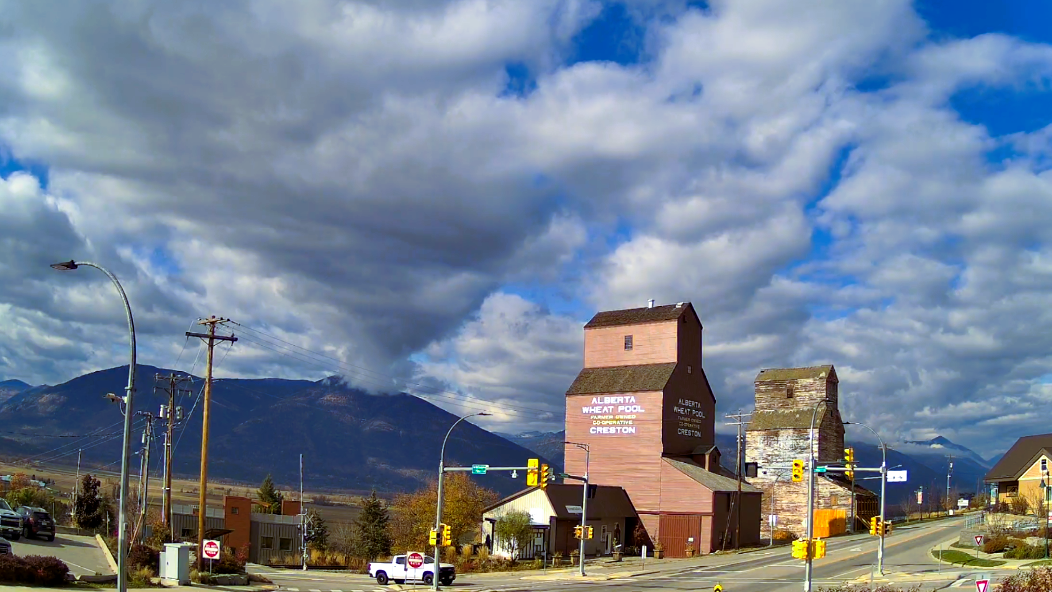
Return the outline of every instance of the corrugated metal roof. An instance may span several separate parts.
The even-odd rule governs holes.
[[[814,415],[814,409],[803,409],[799,410],[778,410],[754,411],[746,430],[766,430],[790,428],[810,429]],[[815,420],[815,428],[820,425],[829,412],[828,407],[822,406]]]
[[[711,472],[689,459],[665,457],[664,461],[701,485],[714,492],[737,491],[738,485],[737,480]],[[753,493],[761,493],[761,490],[743,480],[742,485],[742,492]]]
[[[648,391],[663,391],[677,364],[673,363],[622,366],[601,368],[586,368],[582,370],[567,391],[567,395],[639,392]]]
[[[692,305],[688,302],[677,305],[669,305],[610,311],[603,311],[598,313],[585,325],[586,329],[591,328],[638,324],[676,320]]]
[[[1052,458],[1052,433],[1020,437],[1016,442],[989,471],[985,477],[985,481],[1010,481],[1015,480],[1027,470],[1043,450]]]
[[[760,371],[756,377],[754,382],[781,381],[820,378],[828,377],[835,374],[833,365],[823,365],[810,367],[765,369]]]

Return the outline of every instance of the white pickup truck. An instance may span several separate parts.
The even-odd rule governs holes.
[[[433,581],[434,575],[434,559],[423,553],[411,553],[407,555],[395,555],[389,563],[370,563],[368,567],[370,577],[374,577],[379,585],[385,585],[392,581],[400,584],[409,581],[421,581],[429,586]],[[449,564],[441,563],[439,571],[439,581],[441,585],[448,586],[456,579],[455,567]],[[406,558],[424,561],[417,567],[411,567],[414,561],[410,561]]]

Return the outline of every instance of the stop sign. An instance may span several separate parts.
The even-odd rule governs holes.
[[[410,567],[414,568],[418,568],[422,566],[424,562],[424,558],[422,554],[414,552],[409,554],[407,558],[407,562]]]
[[[202,554],[205,559],[214,560],[220,558],[220,546],[217,540],[205,540],[202,549]]]

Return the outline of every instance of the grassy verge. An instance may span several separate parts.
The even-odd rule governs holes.
[[[939,550],[932,550],[931,554],[935,558],[949,563],[972,567],[993,567],[1003,565],[1007,561],[1000,560],[978,559],[973,555],[961,551],[951,550],[944,550],[940,552]]]
[[[1026,568],[1048,566],[1052,566],[1052,559],[1045,559],[1022,565],[1022,567]]]

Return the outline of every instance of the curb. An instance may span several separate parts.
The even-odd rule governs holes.
[[[97,544],[101,548],[108,563],[114,574],[118,574],[118,566],[112,554],[100,534],[96,534],[95,536]]]
[[[596,582],[607,581],[615,579],[625,579],[654,574],[659,573],[656,569],[649,571],[627,572],[617,572],[608,574],[592,576],[587,575],[583,577],[575,574],[561,574],[541,576],[523,576],[520,580],[539,581],[553,581],[564,580],[588,582]]]

